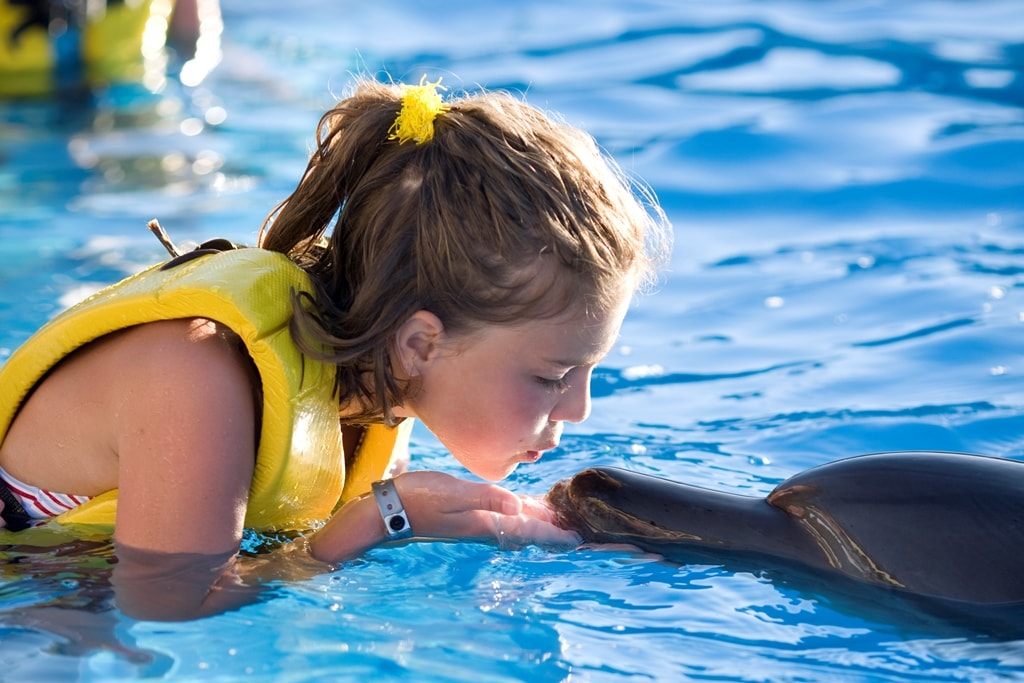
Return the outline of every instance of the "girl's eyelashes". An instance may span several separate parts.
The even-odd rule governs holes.
[[[564,375],[555,379],[538,376],[535,378],[543,387],[556,391],[563,392],[569,388],[569,386],[566,380],[567,375]]]

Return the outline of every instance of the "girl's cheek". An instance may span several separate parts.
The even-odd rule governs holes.
[[[555,404],[552,400],[551,393],[534,381],[532,386],[521,386],[504,396],[504,408],[510,415],[514,415],[522,421],[534,422],[548,415]]]
[[[558,403],[561,395],[559,391],[542,385],[538,382],[534,381],[532,386],[523,398],[525,403],[529,406],[529,412],[540,414],[547,414],[551,412]]]

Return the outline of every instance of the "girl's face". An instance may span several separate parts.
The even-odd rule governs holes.
[[[442,330],[431,338],[427,323],[441,324],[429,313],[422,311],[413,316],[424,315],[418,333],[399,335],[399,352],[410,375],[417,383],[417,389],[395,411],[395,415],[419,418],[469,471],[486,480],[497,481],[509,475],[520,463],[537,462],[544,452],[558,446],[564,422],[582,422],[590,413],[590,380],[594,366],[608,353],[617,337],[633,290],[625,288],[609,310],[587,316],[569,315],[511,325],[492,325],[464,336],[450,338]]]

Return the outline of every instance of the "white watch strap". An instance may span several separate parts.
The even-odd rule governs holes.
[[[409,521],[392,479],[388,479],[372,483],[372,490],[385,526],[388,540],[398,540],[413,537],[413,532]]]

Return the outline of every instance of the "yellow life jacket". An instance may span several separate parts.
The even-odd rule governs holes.
[[[257,530],[305,528],[329,516],[339,503],[369,491],[372,482],[383,477],[394,459],[406,450],[413,421],[407,421],[397,428],[369,425],[347,477],[336,398],[333,394],[334,366],[305,357],[295,346],[288,328],[292,312],[292,292],[313,291],[308,275],[283,254],[252,248],[204,254],[166,268],[156,265],[97,293],[51,320],[14,352],[0,369],[0,443],[6,434],[20,406],[37,382],[71,351],[112,332],[148,322],[197,317],[213,319],[233,330],[246,346],[262,381],[262,421],[255,469],[245,520],[246,526]],[[117,493],[115,489],[53,519],[57,523],[114,526]]]
[[[171,0],[130,0],[82,3],[81,17],[55,21],[46,10],[40,16],[40,10],[46,3],[13,4],[10,0],[0,0],[0,96],[35,96],[49,94],[61,88],[62,72],[70,71],[83,81],[73,86],[142,82],[147,71],[162,69],[163,53],[172,6]]]

